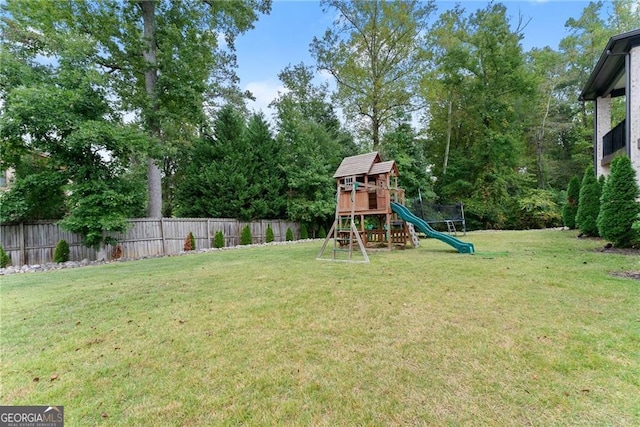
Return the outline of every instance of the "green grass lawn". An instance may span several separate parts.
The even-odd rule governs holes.
[[[576,239],[576,233],[565,231],[472,232],[462,239],[474,243],[476,255],[460,255],[439,240],[424,240],[420,249],[373,252],[370,265],[315,261],[321,242],[253,248],[103,265],[72,270],[1,277],[1,405],[64,405],[66,426],[111,425],[194,426],[207,425],[438,425],[520,425],[640,426],[640,281],[610,276],[610,272],[640,270],[640,257],[595,252],[601,241]]]

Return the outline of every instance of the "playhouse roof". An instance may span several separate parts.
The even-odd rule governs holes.
[[[398,175],[397,165],[396,167],[395,161],[387,161],[373,164],[368,174],[371,175],[376,175],[390,173],[394,170]]]
[[[378,151],[344,158],[332,178],[341,178],[346,176],[363,175],[376,175],[386,173],[393,171],[397,172],[397,168],[394,161],[382,162]]]

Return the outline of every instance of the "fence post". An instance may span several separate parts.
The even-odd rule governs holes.
[[[26,262],[26,254],[25,245],[26,247],[24,228],[24,224],[25,223],[21,222],[19,228],[20,234],[19,239],[20,249],[20,264],[25,266]]]
[[[166,241],[165,236],[164,223],[164,219],[162,216],[160,219],[160,227],[162,243],[163,255],[166,256],[167,254]]]

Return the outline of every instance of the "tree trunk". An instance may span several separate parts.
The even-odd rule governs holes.
[[[380,126],[378,121],[376,120],[372,120],[372,135],[373,147],[373,151],[379,151],[380,149],[379,130]]]
[[[448,109],[447,131],[445,151],[444,158],[442,176],[446,175],[447,168],[450,148],[451,135],[452,131],[452,102],[450,98]],[[451,93],[450,96],[451,99]]]
[[[146,92],[149,99],[149,107],[143,112],[148,131],[155,143],[159,143],[161,134],[160,127],[157,117],[157,112],[158,108],[156,96],[157,71],[156,40],[155,5],[155,1],[141,1],[138,3],[142,12],[143,24],[143,35],[146,45],[146,49],[143,53],[143,57],[147,64],[147,68],[144,75]],[[162,202],[161,171],[153,158],[149,157],[147,160],[147,190],[148,196],[147,213],[147,217],[154,218],[158,218],[162,217]]]
[[[543,150],[543,130],[539,130],[536,134],[536,149],[537,165],[538,187],[541,189],[545,189],[546,186],[544,174],[543,160],[542,156]]]
[[[552,97],[552,92],[548,95],[546,106],[541,125],[539,129],[536,133],[536,161],[537,165],[538,185],[539,189],[545,189],[546,185],[544,174],[543,155],[543,150],[544,136],[547,118],[549,114],[551,101]]]

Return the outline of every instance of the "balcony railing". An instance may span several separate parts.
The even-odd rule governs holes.
[[[625,147],[626,143],[625,138],[625,124],[626,120],[624,120],[603,136],[603,158]]]

